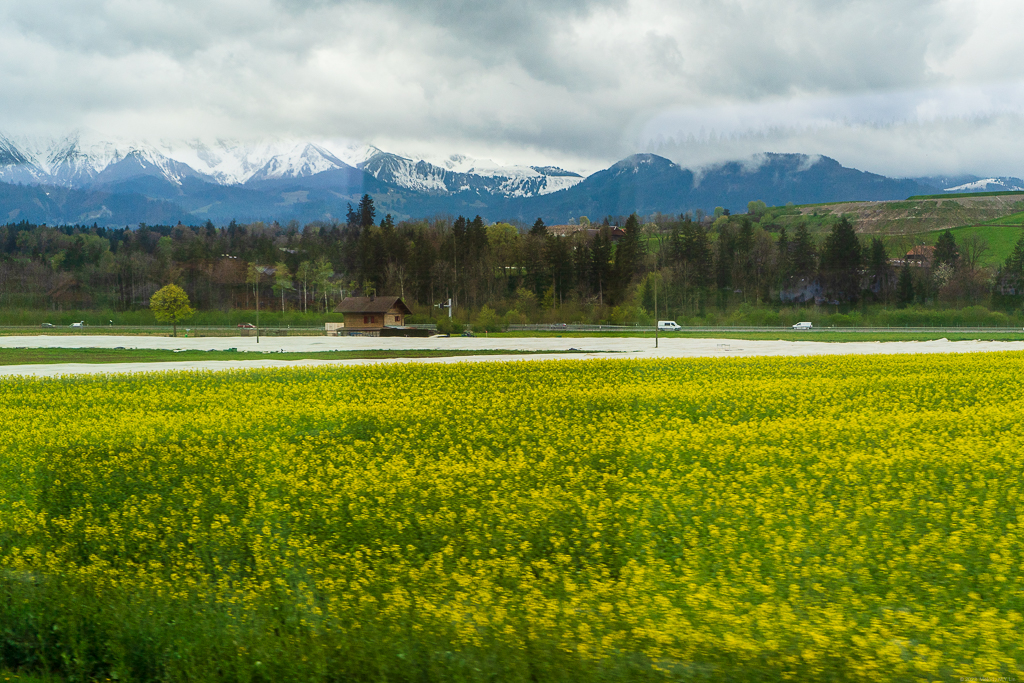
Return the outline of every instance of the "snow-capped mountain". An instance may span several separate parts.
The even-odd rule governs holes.
[[[297,145],[284,154],[276,155],[268,160],[258,171],[248,178],[245,182],[274,179],[307,177],[326,171],[351,167],[323,147],[310,143]]]
[[[991,178],[979,179],[952,187],[944,188],[943,192],[950,193],[1000,192],[1003,191],[1024,191],[1024,181],[1018,178],[1010,177],[993,177]]]
[[[152,142],[115,139],[84,129],[53,138],[11,138],[0,135],[0,181],[55,185],[70,188],[88,188],[97,184],[119,183],[140,176],[162,177],[177,186],[187,178],[228,186],[307,178],[329,171],[360,169],[381,181],[408,190],[442,196],[474,191],[509,198],[542,195],[568,188],[584,180],[581,175],[553,167],[508,166],[455,154],[438,164],[385,152],[371,145],[347,142],[324,144],[271,139],[257,142],[229,140],[203,141],[197,140]]]
[[[0,181],[10,183],[16,183],[33,184],[38,183],[47,176],[46,172],[33,163],[32,159],[10,138],[0,135]]]
[[[526,197],[542,195],[570,187],[584,180],[582,176],[556,167],[504,166],[489,160],[475,160],[462,155],[453,155],[437,164],[422,160],[417,161],[394,154],[379,151],[357,166],[380,180],[413,190],[435,194],[445,195],[471,191],[479,191],[506,197]]]

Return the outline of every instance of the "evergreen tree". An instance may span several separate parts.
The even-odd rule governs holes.
[[[591,257],[591,281],[592,289],[598,293],[600,303],[604,303],[605,293],[609,285],[612,266],[611,263],[612,251],[609,226],[603,226],[598,232],[594,240],[593,246],[590,251]]]
[[[789,240],[787,232],[784,226],[779,228],[779,234],[777,242],[778,258],[777,274],[780,287],[785,287],[788,282],[790,274],[790,267]]]
[[[1004,272],[1016,281],[1024,280],[1024,233],[1016,243],[1013,250],[1006,260],[1004,268]]]
[[[554,289],[554,298],[560,303],[571,288],[572,270],[572,262],[571,255],[566,238],[550,235],[545,239],[545,253],[548,269],[551,274],[551,285]]]
[[[353,208],[350,202],[347,205],[346,222],[349,228],[355,229],[360,227],[361,221],[359,213],[355,210]]]
[[[657,316],[657,311],[655,310],[654,291],[652,283],[653,278],[653,274],[643,279],[643,284],[641,288],[641,305],[645,311]]]
[[[891,286],[892,270],[884,242],[881,238],[873,237],[871,243],[871,249],[868,261],[868,268],[872,281],[873,289],[878,297],[883,300],[888,299]]]
[[[797,226],[790,261],[790,270],[794,276],[805,277],[814,273],[816,269],[816,251],[813,239],[808,232],[806,223],[802,222]]]
[[[1000,289],[993,292],[993,302],[1000,307],[1012,308],[1016,306],[1024,292],[1024,234],[1023,232],[1004,264],[1000,269],[996,279],[997,284]]]
[[[736,241],[735,235],[730,226],[727,224],[722,226],[719,230],[714,261],[715,267],[715,283],[718,289],[731,292],[733,285],[732,276],[733,272],[732,265],[735,259]]]
[[[684,252],[685,246],[682,227],[677,222],[671,229],[668,244],[668,264],[674,266],[678,266],[684,261]]]
[[[752,257],[753,245],[753,227],[749,217],[743,215],[740,219],[740,225],[736,239],[736,246],[733,264],[734,271],[732,280],[735,286],[743,291],[744,300],[746,300],[748,290],[752,289],[752,281],[753,261]]]
[[[834,224],[825,242],[820,265],[823,282],[829,294],[840,300],[853,301],[858,300],[860,288],[861,244],[850,221],[844,217]]]
[[[909,304],[913,302],[915,294],[913,280],[913,275],[909,263],[905,261],[900,270],[896,286],[897,292],[897,301],[901,307]]]
[[[935,245],[933,262],[935,267],[945,264],[955,268],[959,259],[959,250],[956,244],[955,238],[951,231],[947,229],[938,238]]]
[[[364,194],[358,204],[359,227],[366,228],[374,225],[376,213],[372,197],[368,194]]]
[[[547,233],[546,226],[542,219],[543,218],[538,217],[529,232],[530,235],[535,236],[545,236]]]
[[[615,271],[617,296],[620,300],[631,283],[641,264],[642,248],[640,237],[641,228],[638,216],[634,213],[629,216],[624,227],[624,235],[616,247],[615,254]]]

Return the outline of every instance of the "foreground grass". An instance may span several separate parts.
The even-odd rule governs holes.
[[[923,356],[662,360],[303,369],[0,381],[0,667],[47,670],[71,680],[313,682],[773,681],[885,681],[1017,678],[1024,660],[1024,542],[1020,472],[1024,467],[1024,353]]]
[[[368,350],[313,352],[248,352],[226,351],[176,351],[168,350],[80,348],[68,349],[44,348],[0,348],[0,366],[11,365],[77,363],[95,363],[99,364],[122,363],[206,361],[215,360],[257,360],[271,357],[276,360],[302,360],[306,359],[329,360],[410,358],[426,358],[489,355],[532,355],[552,352],[509,350],[386,350]],[[585,353],[578,350],[558,351],[558,353]]]
[[[54,683],[60,681],[61,679],[48,675],[41,677],[25,673],[5,670],[0,667],[0,683]]]

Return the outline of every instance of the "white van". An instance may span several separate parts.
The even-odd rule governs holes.
[[[799,322],[793,325],[791,329],[798,330],[808,330],[813,328],[812,322]]]
[[[657,327],[659,331],[677,331],[683,328],[674,321],[657,321]]]

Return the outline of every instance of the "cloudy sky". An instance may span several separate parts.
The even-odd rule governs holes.
[[[375,0],[7,0],[0,5],[0,130],[16,134],[54,134],[81,127],[134,138],[289,138],[369,142],[400,153],[438,157],[457,152],[507,163],[553,163],[587,173],[634,152],[655,151],[690,167],[766,151],[826,154],[846,165],[891,175],[972,174],[1024,175],[1024,3],[1005,0],[847,0]]]

